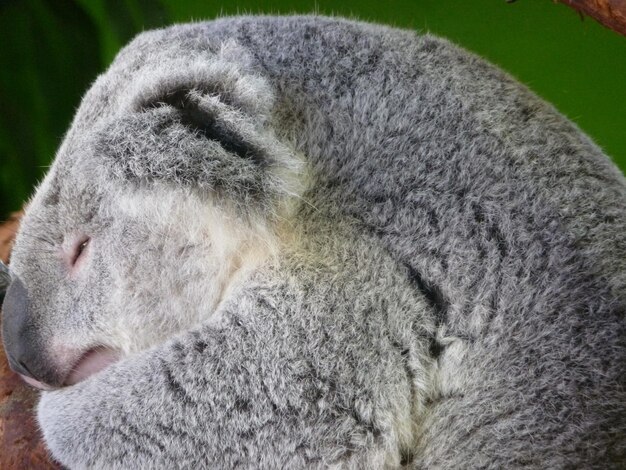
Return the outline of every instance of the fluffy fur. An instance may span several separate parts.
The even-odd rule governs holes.
[[[37,415],[52,455],[69,468],[616,468],[626,466],[626,183],[617,169],[572,123],[503,72],[440,38],[385,27],[318,17],[248,17],[186,25],[140,34],[87,93],[51,170],[28,208],[13,254],[13,282],[26,292],[29,335],[43,358],[39,376],[59,385],[78,353],[98,346],[122,351],[123,360],[77,385],[43,393]],[[71,270],[62,258],[84,235],[92,238],[81,265]]]

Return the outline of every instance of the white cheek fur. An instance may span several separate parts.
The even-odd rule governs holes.
[[[141,241],[144,247],[131,263],[115,263],[111,266],[112,288],[108,298],[111,315],[102,315],[100,329],[103,333],[99,341],[121,351],[125,355],[149,348],[182,331],[189,329],[213,315],[221,303],[253,269],[279,253],[279,245],[275,229],[266,222],[239,219],[234,211],[200,199],[192,192],[163,186],[160,190],[137,190],[121,193],[118,199],[117,214],[128,218],[123,224],[131,224],[139,229],[144,237]],[[159,327],[151,330],[145,328],[146,321]],[[139,285],[134,281],[138,278],[146,280]],[[166,245],[163,240],[171,240]]]

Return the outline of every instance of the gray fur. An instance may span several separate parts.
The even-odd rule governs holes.
[[[60,381],[68,368],[58,360],[65,350],[106,346],[122,351],[125,359],[77,385],[44,393],[37,414],[51,453],[69,468],[516,468],[623,468],[626,464],[626,183],[616,167],[572,123],[501,71],[444,40],[385,27],[317,17],[225,19],[144,33],[127,46],[85,97],[50,172],[28,208],[12,257],[12,272],[28,289],[30,324],[52,365],[50,379]],[[85,268],[69,277],[57,253],[79,234],[92,236]]]
[[[8,268],[1,260],[0,262],[0,303],[3,299],[6,291],[11,281],[11,280]]]

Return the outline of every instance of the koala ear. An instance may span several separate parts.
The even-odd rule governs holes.
[[[120,101],[127,104],[123,110],[131,112],[141,110],[156,104],[168,102],[175,105],[175,98],[193,91],[202,95],[219,96],[220,101],[248,115],[253,116],[257,122],[264,123],[271,113],[274,101],[274,94],[267,80],[258,73],[253,66],[249,52],[231,40],[224,43],[217,52],[186,53],[179,56],[146,63],[127,91]]]
[[[242,124],[240,116],[228,109],[229,105],[223,101],[221,96],[212,96],[209,91],[195,88],[190,89],[184,86],[167,92],[142,107],[139,111],[146,111],[168,106],[176,110],[180,124],[209,140],[219,142],[223,149],[243,159],[248,159],[261,166],[270,159],[264,154],[262,149],[255,145],[254,139],[246,139],[245,128]]]
[[[290,147],[276,137],[269,123],[274,99],[267,81],[251,69],[242,51],[232,59],[234,45],[228,44],[216,55],[208,56],[204,54],[182,60],[174,59],[165,63],[148,64],[138,72],[126,94],[124,110],[99,133],[96,150],[115,179],[125,181],[135,188],[164,183],[171,186],[191,188],[204,195],[228,200],[247,212],[260,210],[276,214],[278,207],[302,192],[302,161]]]

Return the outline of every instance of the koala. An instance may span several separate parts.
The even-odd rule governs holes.
[[[36,415],[51,455],[67,468],[411,468],[624,468],[626,461],[626,183],[621,173],[592,141],[552,107],[502,71],[445,40],[426,34],[335,18],[304,16],[225,18],[142,33],[126,47],[86,94],[48,173],[29,204],[14,249],[2,321],[4,345],[12,368],[43,391]]]
[[[11,283],[11,279],[9,271],[7,266],[0,260],[0,302],[3,301],[6,290]]]

